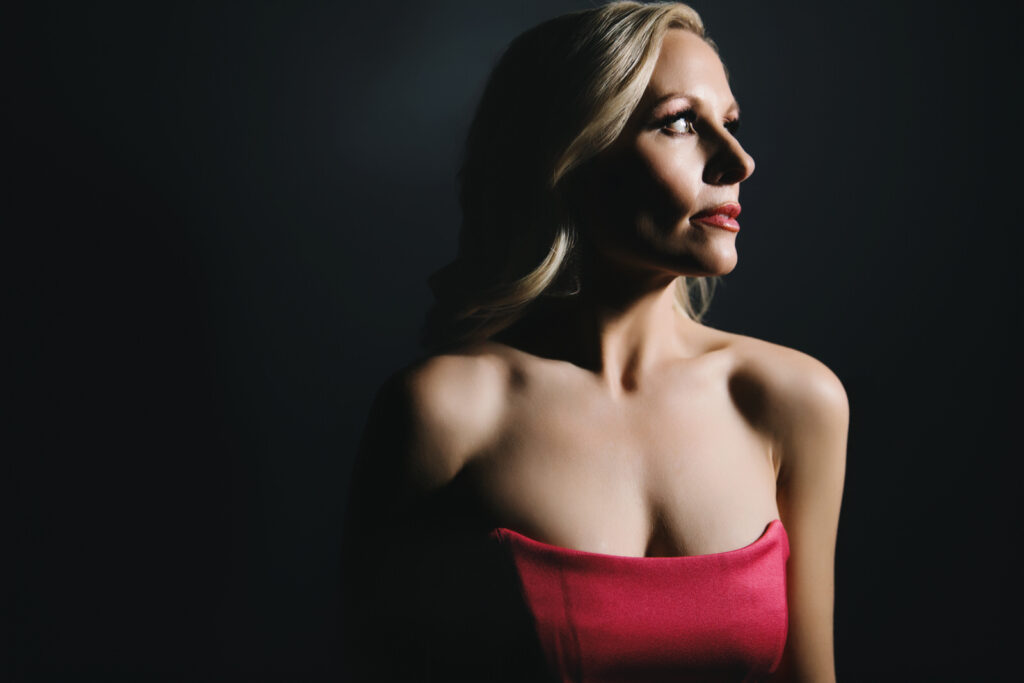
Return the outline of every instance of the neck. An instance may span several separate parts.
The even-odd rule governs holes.
[[[598,273],[592,270],[579,295],[566,299],[542,298],[535,303],[529,314],[497,338],[532,353],[570,362],[594,372],[612,394],[633,393],[666,362],[689,354],[687,341],[697,324],[673,309],[677,275],[647,272],[641,276],[621,268],[604,267]]]

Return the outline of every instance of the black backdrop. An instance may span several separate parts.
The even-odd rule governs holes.
[[[9,354],[14,418],[14,559],[7,664],[13,681],[332,680],[338,676],[336,550],[354,446],[373,393],[385,376],[417,355],[416,328],[430,299],[424,278],[453,255],[458,221],[454,179],[461,140],[487,71],[511,37],[546,18],[593,2],[453,2],[417,3],[35,3],[5,20],[16,69],[6,81],[10,163],[6,226],[12,337],[22,342]],[[838,550],[837,661],[841,681],[998,680],[1017,652],[1020,571],[1010,560],[1020,535],[1015,427],[1020,408],[1018,233],[1020,110],[1015,18],[988,4],[695,1],[728,64],[744,114],[742,139],[759,164],[744,190],[740,264],[719,292],[708,322],[807,351],[829,364],[845,382],[853,408],[848,473]]]

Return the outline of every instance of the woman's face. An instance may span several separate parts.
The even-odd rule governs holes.
[[[594,160],[586,182],[587,224],[598,254],[623,266],[680,275],[701,276],[726,274],[735,267],[739,184],[753,173],[754,163],[734,136],[739,115],[723,66],[715,51],[701,38],[687,30],[672,29],[667,32],[651,78],[640,103],[617,140]]]

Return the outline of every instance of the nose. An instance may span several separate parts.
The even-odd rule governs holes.
[[[755,166],[753,157],[745,151],[737,139],[727,132],[718,141],[716,148],[705,166],[704,181],[709,184],[716,185],[729,185],[739,183],[746,179],[753,173]]]

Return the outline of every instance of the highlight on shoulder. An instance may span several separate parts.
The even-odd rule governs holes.
[[[431,489],[450,481],[469,460],[489,445],[495,437],[501,424],[511,371],[506,360],[480,346],[433,356],[421,360],[395,373],[382,390],[397,394],[398,400],[390,400],[405,414],[396,420],[408,424],[407,473],[418,488]]]
[[[836,374],[822,362],[801,351],[750,337],[735,335],[731,345],[735,360],[734,369],[730,379],[730,389],[739,408],[754,425],[769,433],[775,441],[784,441],[795,431],[819,428],[844,431],[848,420],[849,405],[845,389]]]

